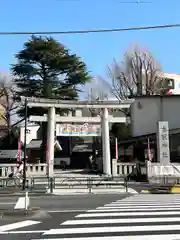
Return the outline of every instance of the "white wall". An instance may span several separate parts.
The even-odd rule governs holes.
[[[180,128],[180,95],[172,95],[170,96],[164,96],[162,97],[158,96],[142,97],[136,98],[135,102],[131,105],[131,110],[132,130],[133,136],[138,136],[157,132],[157,122],[160,121],[168,121],[169,123],[169,129],[175,129]]]

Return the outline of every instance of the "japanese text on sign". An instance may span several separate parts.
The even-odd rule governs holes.
[[[158,145],[159,151],[159,159],[162,164],[166,164],[170,162],[170,158],[169,145],[169,131],[168,122],[159,122],[158,125],[158,141],[159,147]]]
[[[101,136],[101,126],[99,125],[95,125],[86,123],[84,124],[79,125],[67,124],[57,124],[56,127],[56,136]]]

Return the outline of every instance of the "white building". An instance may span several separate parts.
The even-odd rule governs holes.
[[[179,74],[163,73],[163,77],[165,78],[170,89],[168,93],[171,94],[180,94],[180,74]]]
[[[132,132],[133,136],[139,136],[149,134],[156,133],[157,129],[157,122],[160,121],[168,121],[169,123],[169,128],[170,130],[175,129],[180,129],[180,95],[167,95],[163,96],[148,96],[136,97],[136,98],[135,102],[131,105],[131,112]]]
[[[171,161],[176,162],[180,162],[180,95],[167,95],[165,96],[147,96],[137,97],[135,101],[131,106],[131,115],[132,131],[133,137],[138,138],[141,136],[141,138],[145,138],[151,135],[156,142],[156,135],[158,127],[157,123],[160,121],[168,121],[169,125],[170,142]]]

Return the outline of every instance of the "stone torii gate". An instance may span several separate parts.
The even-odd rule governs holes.
[[[101,123],[101,129],[103,152],[103,173],[107,175],[111,175],[111,165],[110,152],[109,129],[109,122],[114,123],[126,123],[126,117],[114,117],[111,115],[109,115],[109,109],[120,109],[129,108],[134,100],[127,100],[119,102],[120,101],[104,101],[96,102],[90,101],[92,102],[86,101],[70,101],[46,99],[35,98],[27,98],[26,101],[28,107],[40,107],[48,109],[48,116],[31,116],[29,120],[32,121],[41,122],[48,121],[48,129],[47,140],[48,152],[46,156],[46,161],[48,165],[48,176],[53,178],[54,170],[54,148],[55,130],[56,122],[61,122],[66,123],[70,122],[77,123]],[[55,110],[56,108],[67,109],[73,109],[75,110],[87,108],[90,109],[100,109],[100,116],[94,117],[84,117],[64,116],[56,115]]]

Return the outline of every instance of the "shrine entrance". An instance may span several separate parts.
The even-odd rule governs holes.
[[[48,115],[42,116],[30,116],[29,120],[35,122],[48,122],[48,128],[47,141],[48,151],[46,157],[46,161],[48,165],[48,176],[53,178],[54,172],[54,145],[55,133],[58,134],[58,131],[65,134],[68,134],[68,129],[63,130],[62,125],[63,123],[68,124],[72,124],[73,122],[73,132],[77,134],[85,135],[89,135],[93,136],[93,134],[100,135],[102,138],[102,147],[103,173],[106,175],[111,175],[111,167],[110,150],[109,127],[109,123],[123,123],[127,122],[126,117],[115,117],[112,112],[121,109],[129,108],[133,100],[126,100],[121,102],[117,101],[100,101],[99,103],[91,101],[68,101],[47,99],[33,98],[27,98],[26,103],[28,107],[40,107],[48,109]],[[65,116],[56,115],[56,108],[65,109],[70,109],[70,112],[82,112],[82,109],[99,109],[100,113],[99,116],[91,117],[85,117],[76,115],[76,116],[69,115]],[[88,129],[87,127],[90,122],[92,127]],[[77,127],[74,127],[76,125],[77,123]],[[111,115],[108,113],[111,112]],[[72,128],[71,133],[72,135]]]

